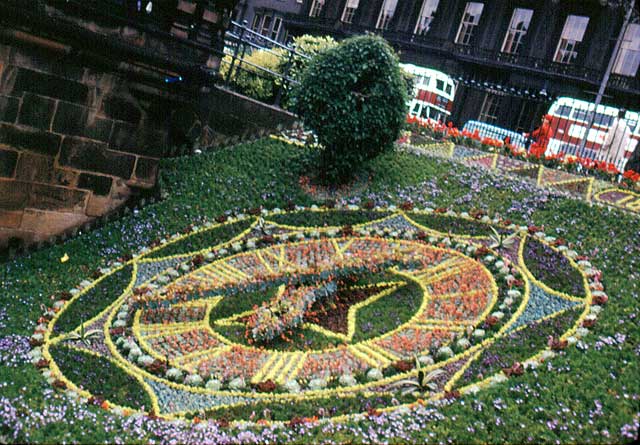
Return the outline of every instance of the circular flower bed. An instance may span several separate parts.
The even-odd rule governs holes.
[[[260,210],[206,224],[157,241],[133,258],[121,258],[59,298],[43,315],[31,339],[33,361],[55,388],[124,415],[139,411],[168,418],[215,419],[223,426],[232,421],[289,422],[375,413],[412,404],[459,396],[525,373],[560,350],[579,343],[607,300],[597,269],[560,239],[549,237],[539,227],[522,227],[482,214],[456,214],[445,209],[416,210],[407,205],[400,208],[318,208],[264,211]]]

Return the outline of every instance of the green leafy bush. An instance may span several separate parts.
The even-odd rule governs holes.
[[[296,53],[291,59],[283,58],[279,67],[279,73],[288,73],[288,77],[299,82],[302,78],[306,69],[313,58],[328,49],[333,48],[339,43],[330,36],[322,36],[304,35],[294,38],[292,46]],[[282,104],[284,108],[291,109],[295,108],[295,96],[292,96],[292,84],[285,90]],[[290,66],[287,72],[289,63]]]
[[[398,63],[398,59],[393,50],[382,38],[373,36],[360,36],[346,40],[336,47],[320,53],[310,64],[305,72],[300,85],[295,91],[297,112],[301,115],[306,125],[315,131],[323,147],[321,159],[321,179],[330,181],[345,182],[367,161],[386,151],[391,150],[403,127],[407,97],[406,88]]]
[[[277,91],[279,79],[265,71],[255,67],[254,65],[267,69],[273,72],[280,73],[281,65],[287,58],[284,50],[276,48],[269,50],[256,50],[244,58],[240,69],[238,69],[240,60],[236,60],[231,78],[231,82],[237,90],[241,93],[257,100],[270,103],[274,101]],[[232,57],[227,55],[223,60],[220,71],[222,78],[226,80],[231,66]]]

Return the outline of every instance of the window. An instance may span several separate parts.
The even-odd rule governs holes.
[[[444,92],[444,82],[443,80],[437,79],[436,82],[436,89]]]
[[[588,17],[572,15],[569,15],[566,20],[558,46],[554,57],[554,61],[559,63],[570,64],[574,62],[577,56],[577,46],[583,39],[589,19]]]
[[[439,0],[424,0],[420,12],[419,17],[414,30],[414,34],[423,35],[427,33],[434,18],[434,14],[438,8]]]
[[[319,17],[320,14],[324,5],[325,0],[313,0],[311,7],[309,16],[312,17]]]
[[[376,29],[384,30],[388,29],[388,27],[394,15],[398,0],[384,0],[380,13],[376,26]]]
[[[359,0],[347,0],[343,13],[342,18],[342,22],[351,24],[356,11],[359,5]]]
[[[613,70],[614,73],[632,77],[636,75],[640,64],[640,24],[629,24],[625,32],[623,40],[619,50]]]
[[[272,21],[272,17],[269,15],[265,15],[263,20],[261,29],[260,34],[267,36],[269,32],[270,26]]]
[[[519,53],[522,46],[524,37],[526,34],[532,17],[533,11],[529,9],[516,8],[513,13],[509,27],[502,48],[502,52],[506,53],[515,54]]]
[[[272,31],[270,37],[273,40],[278,40],[278,36],[279,36],[282,25],[282,19],[281,17],[277,17],[274,19]]]
[[[559,116],[565,117],[569,117],[572,109],[573,108],[567,105],[561,105],[555,113],[556,114]]]
[[[494,94],[486,93],[485,96],[478,119],[479,121],[487,123],[495,123],[497,120],[497,114],[499,106],[500,101],[500,97]]]
[[[483,10],[484,4],[475,2],[467,2],[455,42],[459,44],[469,45],[472,39],[474,31],[478,24]]]
[[[262,15],[260,14],[255,14],[252,22],[252,26],[251,27],[252,31],[258,32],[260,28],[260,26],[262,19]]]

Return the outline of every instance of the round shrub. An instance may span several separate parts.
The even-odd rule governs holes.
[[[392,148],[403,127],[407,97],[407,87],[398,64],[398,59],[393,50],[382,38],[373,36],[359,36],[344,41],[339,45],[320,53],[309,65],[296,92],[296,110],[302,117],[307,127],[313,129],[323,147],[321,158],[321,179],[328,181],[346,182],[366,161]]]

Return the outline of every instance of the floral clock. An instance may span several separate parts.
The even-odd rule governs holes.
[[[125,415],[137,411],[169,418],[265,422],[367,414],[432,400],[456,397],[519,375],[580,340],[606,301],[598,271],[563,240],[545,235],[539,227],[521,227],[478,213],[471,215],[438,209],[420,211],[404,208],[278,209],[226,218],[156,241],[133,258],[122,258],[58,299],[40,320],[33,337],[33,360],[52,384],[73,396]]]

